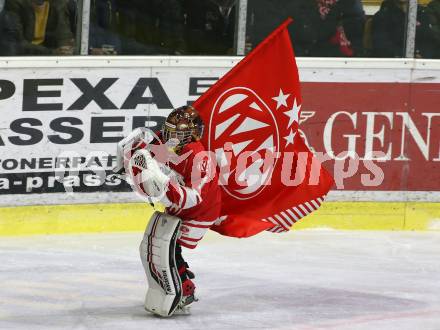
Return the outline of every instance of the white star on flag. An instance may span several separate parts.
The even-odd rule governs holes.
[[[285,106],[287,107],[287,98],[291,95],[289,94],[284,94],[281,88],[280,87],[279,95],[275,97],[271,98],[278,103],[276,109],[278,110],[280,106],[284,105]]]
[[[297,133],[292,131],[294,130],[290,130],[290,134],[289,135],[284,137],[284,138],[287,142],[286,141],[286,146],[284,147],[286,147],[290,144],[292,144],[293,146],[295,136],[296,134]]]
[[[297,102],[295,98],[294,101],[294,102],[291,110],[289,111],[284,112],[285,115],[289,117],[289,122],[287,128],[291,128],[290,127],[294,122],[298,122],[299,120],[299,112],[301,108],[301,105],[297,105]]]

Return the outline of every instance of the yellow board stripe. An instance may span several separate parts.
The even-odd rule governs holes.
[[[294,226],[295,229],[324,228],[328,228],[342,230],[440,230],[440,203],[408,202],[326,202],[320,209],[303,219]]]
[[[47,234],[85,233],[107,232],[138,231],[144,230],[148,220],[154,211],[152,207],[144,203],[127,203],[123,204],[98,204],[7,207],[0,208],[0,236]],[[440,203],[425,203],[411,202],[407,203],[371,202],[326,202],[319,210],[306,217],[293,226],[294,230],[314,228],[327,228],[343,230],[440,230]]]
[[[68,205],[32,206],[18,207],[12,207],[0,208],[0,236],[22,235],[45,234],[82,233],[134,231],[144,230],[148,221],[154,210],[152,207],[145,203],[128,203],[126,204],[102,204]]]

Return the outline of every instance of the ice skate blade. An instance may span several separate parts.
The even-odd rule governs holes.
[[[191,307],[189,306],[184,306],[182,307],[178,307],[174,313],[173,315],[191,315]]]
[[[188,304],[187,306],[177,307],[173,314],[166,316],[160,314],[153,310],[151,310],[144,306],[145,311],[146,311],[152,314],[157,317],[166,318],[171,317],[175,315],[191,315],[191,308]]]
[[[148,309],[145,305],[144,307],[145,311],[146,311],[152,314],[156,317],[164,318],[168,318],[172,316],[173,314],[174,316],[174,313],[170,315],[164,315],[159,313],[155,310]]]
[[[191,313],[191,307],[193,303],[198,301],[198,299],[193,295],[183,299],[179,305],[174,313],[176,315],[190,315]]]

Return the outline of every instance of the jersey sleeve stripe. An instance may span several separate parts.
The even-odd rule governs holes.
[[[177,241],[180,245],[190,249],[193,249],[197,247],[197,244],[190,244],[183,241],[179,239]]]
[[[186,223],[185,223],[185,227],[186,226],[197,228],[202,228],[202,229],[206,228],[208,229],[213,225],[211,224],[204,225],[200,224]]]
[[[214,224],[217,220],[217,219],[213,220],[206,221],[200,220],[186,220],[185,219],[184,224],[189,224],[200,225],[205,226]]]
[[[179,239],[191,242],[196,242],[200,241],[203,237],[199,238],[193,238],[185,236],[182,235]]]

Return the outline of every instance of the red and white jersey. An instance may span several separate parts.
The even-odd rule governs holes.
[[[165,204],[167,213],[174,215],[182,219],[182,223],[178,243],[183,246],[189,248],[195,248],[206,232],[219,218],[221,209],[221,192],[218,183],[218,173],[215,159],[210,158],[203,145],[199,142],[193,142],[184,146],[180,153],[181,157],[188,155],[183,161],[176,165],[170,164],[171,169],[173,170],[180,176],[181,180],[173,180],[169,183],[166,197],[161,201]]]
[[[183,161],[176,165],[171,163],[170,167],[180,176],[181,180],[172,180],[169,185],[164,202],[167,212],[195,225],[210,225],[217,220],[220,215],[221,205],[221,192],[218,183],[218,174],[215,159],[211,159],[201,143],[197,141],[185,145],[181,151],[180,156],[188,155]]]
[[[184,146],[178,155],[181,161],[176,164],[170,162],[167,164],[177,175],[171,175],[171,179],[168,185],[166,194],[160,201],[165,205],[167,213],[179,217],[182,221],[178,243],[188,248],[195,248],[206,232],[219,218],[221,210],[221,189],[218,184],[218,173],[215,158],[213,159],[209,156],[201,142],[195,141]],[[145,143],[134,144],[132,148],[132,156],[137,149],[146,147]],[[140,169],[133,169],[134,176],[139,173]],[[140,182],[139,187],[145,193],[142,182]]]

